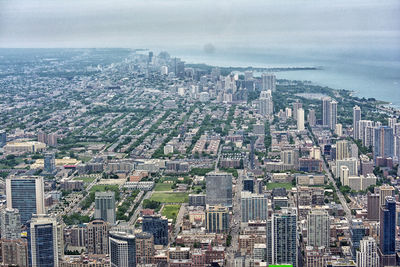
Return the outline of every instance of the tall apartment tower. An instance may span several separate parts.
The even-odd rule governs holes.
[[[271,255],[271,262],[268,264],[290,264],[294,267],[298,267],[297,258],[298,245],[297,236],[297,224],[296,226],[297,218],[296,209],[282,209],[280,213],[273,213],[271,220],[270,233],[271,239],[268,243],[267,250],[271,251],[266,253]]]
[[[267,220],[268,216],[268,200],[266,195],[260,194],[255,194],[248,191],[242,191],[241,194],[241,204],[242,222],[247,222],[250,220],[256,220],[260,221],[263,220]]]
[[[369,192],[368,191],[367,198],[367,219],[370,220],[374,220],[378,221],[379,219],[380,202],[379,201],[379,194],[373,194]]]
[[[316,126],[316,118],[315,111],[314,109],[310,109],[307,117],[307,120],[310,126]]]
[[[206,228],[207,232],[214,233],[226,233],[229,229],[229,210],[227,207],[223,206],[215,205],[217,206],[208,206],[207,204],[206,211]]]
[[[136,267],[136,248],[135,235],[124,232],[117,232],[111,231],[109,234],[109,245],[110,259],[111,267]]]
[[[164,246],[168,245],[169,240],[168,229],[168,220],[165,218],[158,216],[144,216],[143,218],[142,227],[142,231],[145,232],[152,234],[154,238],[154,244],[157,245],[164,245]]]
[[[44,154],[44,172],[48,174],[53,174],[55,172],[56,168],[55,161],[55,157],[54,153],[50,152]]]
[[[356,105],[357,106],[353,107],[353,137],[356,141],[357,140],[362,138],[359,136],[359,122],[361,119],[361,109],[360,107]]]
[[[396,237],[396,201],[394,197],[388,196],[385,199],[385,206],[381,206],[380,211],[381,215],[380,216],[380,249],[383,255],[388,255],[395,254],[396,252],[395,235]]]
[[[304,126],[304,109],[300,108],[297,111],[297,130],[300,131],[304,131],[305,127]]]
[[[380,206],[385,206],[386,204],[386,197],[391,196],[389,197],[393,197],[395,193],[395,188],[392,186],[387,185],[383,185],[379,187],[379,200]]]
[[[206,204],[211,205],[220,205],[230,207],[232,206],[232,175],[228,173],[220,172],[211,172],[206,175]]]
[[[272,73],[263,73],[261,79],[262,77],[262,90],[270,90],[273,92],[277,91],[276,90],[276,76]]]
[[[60,240],[58,240],[59,236],[57,223],[56,218],[46,215],[34,215],[30,221],[29,225],[28,234],[28,250],[30,266],[44,267],[48,267],[52,266],[56,267],[59,266],[59,254],[60,256],[59,248]]]
[[[349,144],[350,143],[346,140],[341,140],[336,143],[336,160],[342,160],[350,157]]]
[[[382,158],[393,157],[394,155],[394,144],[393,129],[389,127],[385,126],[380,126],[382,127],[376,127],[374,130],[374,147],[373,151],[374,159],[375,161],[377,157],[384,157]]]
[[[338,103],[334,100],[332,100],[328,98],[324,98],[322,103],[323,125],[328,127],[333,130],[335,129],[337,122],[337,105]]]
[[[297,110],[301,108],[302,108],[302,103],[298,101],[292,103],[293,109],[293,117],[296,121],[297,119]]]
[[[152,234],[145,232],[135,233],[136,237],[136,262],[138,265],[143,264],[151,264],[152,262],[155,251],[154,248],[154,238]]]
[[[42,177],[31,176],[29,177],[14,177],[6,179],[6,187],[7,207],[10,208],[18,209],[21,219],[21,223],[24,224],[28,222],[31,218],[33,214],[45,214],[44,195],[44,185]]]
[[[356,258],[357,266],[360,267],[379,267],[379,257],[377,251],[377,245],[375,240],[373,237],[367,236],[369,237],[364,237],[360,242],[360,249],[357,253]]]
[[[96,192],[95,195],[95,213],[94,218],[97,219],[101,219],[111,224],[115,224],[116,220],[115,209],[115,192],[111,191],[107,191],[109,192]]]
[[[20,215],[18,209],[6,208],[1,211],[1,217],[0,221],[1,225],[1,238],[11,240],[17,239],[21,238],[21,220]]]
[[[87,250],[89,254],[93,254],[97,255],[102,254],[109,254],[109,248],[108,239],[110,227],[108,223],[102,220],[94,220],[87,224],[87,243],[88,241],[87,247],[88,245]]]
[[[260,95],[259,102],[259,113],[262,115],[272,115],[273,113],[273,103],[271,91],[270,90],[268,91],[262,91]]]
[[[308,215],[307,222],[307,246],[320,247],[324,246],[325,248],[329,248],[330,242],[330,220],[328,212],[324,210],[311,210]]]

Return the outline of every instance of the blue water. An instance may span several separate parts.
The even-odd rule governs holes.
[[[368,47],[347,49],[341,48],[332,49],[323,47],[325,48],[301,49],[270,49],[260,50],[242,49],[217,50],[213,53],[206,53],[200,50],[183,50],[171,51],[172,55],[180,57],[188,63],[204,63],[217,66],[239,66],[244,67],[248,66],[261,67],[321,67],[321,70],[296,71],[276,72],[277,78],[296,80],[306,80],[321,85],[337,89],[345,89],[354,91],[356,96],[369,98],[370,97],[389,102],[395,107],[400,108],[400,49],[377,48],[373,49]]]

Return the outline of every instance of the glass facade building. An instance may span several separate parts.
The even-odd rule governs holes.
[[[145,232],[152,234],[154,238],[154,244],[157,245],[168,245],[169,240],[168,231],[168,221],[166,218],[162,218],[159,216],[144,216],[143,219],[142,227],[142,231]]]

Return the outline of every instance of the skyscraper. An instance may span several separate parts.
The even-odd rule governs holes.
[[[267,197],[266,195],[258,194],[252,194],[251,192],[247,191],[242,191],[241,194],[241,204],[242,222],[247,222],[250,220],[267,220],[268,214],[268,202]]]
[[[310,109],[307,117],[307,120],[310,126],[315,126],[316,124],[316,118],[315,111],[314,109]]]
[[[392,186],[387,185],[383,185],[379,187],[379,200],[380,206],[385,206],[386,204],[386,197],[390,196],[390,197],[394,196],[395,190],[396,189]]]
[[[350,157],[349,148],[349,144],[347,140],[341,140],[336,143],[336,160],[342,160]]]
[[[223,206],[215,205],[217,206],[211,206],[207,205],[206,210],[206,229],[208,232],[215,233],[224,233],[228,231],[229,227],[229,211],[227,207]]]
[[[334,100],[332,100],[328,98],[324,98],[322,103],[323,125],[328,127],[333,130],[335,129],[337,122],[337,105],[338,103]]]
[[[355,260],[356,256],[356,251],[359,249],[360,245],[360,239],[361,241],[364,237],[366,233],[365,232],[365,228],[361,219],[354,219],[351,221],[350,230],[350,238],[353,257]]]
[[[115,192],[111,191],[107,191],[109,192],[96,192],[95,195],[95,213],[94,218],[97,219],[101,219],[111,224],[115,224],[116,220],[115,209]]]
[[[57,229],[57,222],[55,218],[47,215],[34,215],[31,220],[29,224],[28,235],[28,244],[29,258],[30,266],[45,267],[55,267],[59,266],[59,243]]]
[[[271,242],[268,242],[267,250],[271,250],[271,261],[273,261],[268,264],[291,264],[295,267],[299,266],[298,265],[297,260],[297,252],[298,248],[297,241],[297,229],[296,222],[297,220],[296,209],[284,209],[277,213],[273,213],[271,221]]]
[[[261,79],[262,77],[262,90],[270,90],[273,92],[277,91],[276,90],[276,77],[274,74],[270,73],[263,73]]]
[[[1,238],[8,239],[8,240],[21,238],[21,220],[19,212],[17,209],[8,208],[1,210]]]
[[[381,157],[386,158],[395,156],[394,155],[394,144],[393,129],[389,127],[385,126],[381,126],[374,129],[374,147],[373,152],[375,161],[377,157]]]
[[[32,218],[32,214],[45,214],[44,197],[44,190],[43,177],[38,177],[32,176],[30,177],[14,177],[6,179],[6,187],[7,203],[7,207],[10,208],[18,209],[21,217],[21,223],[24,224]]]
[[[97,254],[95,255],[103,254],[107,254],[109,253],[109,249],[108,238],[110,227],[108,223],[102,220],[94,220],[90,222],[89,222],[87,226],[87,231],[88,239],[87,237],[88,242],[88,246],[87,250],[89,254]]]
[[[232,205],[232,175],[228,173],[220,172],[211,172],[206,175],[206,204],[211,205],[221,205],[231,207]]]
[[[361,109],[360,107],[356,105],[357,106],[353,107],[353,138],[356,140],[360,139],[359,132],[359,122],[361,119]]]
[[[110,259],[111,267],[136,267],[136,248],[135,235],[124,232],[117,232],[111,231],[109,234],[109,245]]]
[[[380,232],[379,236],[380,240],[380,249],[383,255],[387,255],[396,254],[396,246],[395,242],[396,232],[396,202],[394,197],[387,196],[385,199],[385,205],[380,207]]]
[[[44,154],[44,172],[48,174],[52,174],[54,173],[56,169],[55,162],[55,157],[54,153],[50,152]]]
[[[142,226],[142,231],[145,232],[152,234],[154,238],[154,244],[157,245],[168,245],[169,240],[168,229],[168,220],[159,216],[145,216],[143,217]]]
[[[154,238],[152,234],[145,232],[135,233],[136,237],[136,263],[139,264],[148,264],[152,263],[152,261],[154,254]]]
[[[308,215],[307,222],[307,246],[320,247],[324,246],[325,248],[329,248],[330,242],[330,220],[328,212],[324,210],[311,210]]]
[[[7,142],[7,135],[5,131],[0,131],[0,148],[5,146]]]
[[[272,98],[271,91],[262,91],[260,95],[259,102],[259,112],[260,114],[265,116],[268,115],[272,115],[273,113],[273,102]]]
[[[379,267],[379,257],[377,251],[377,245],[374,238],[373,238],[369,236],[368,237],[364,237],[360,242],[360,251],[357,251],[356,259],[358,267]]]
[[[299,131],[303,131],[305,129],[304,126],[304,110],[301,108],[300,107],[297,111],[297,130]]]
[[[379,198],[379,194],[373,194],[369,192],[368,191],[367,200],[367,219],[370,220],[379,220],[379,213],[380,207]]]

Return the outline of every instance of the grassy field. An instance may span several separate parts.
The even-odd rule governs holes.
[[[85,183],[90,183],[96,179],[96,177],[77,177],[72,180],[81,180]]]
[[[154,192],[155,191],[171,191],[171,184],[167,183],[157,183],[155,186]]]
[[[94,192],[98,191],[102,192],[107,190],[111,190],[118,191],[118,185],[94,185],[90,190],[90,192]]]
[[[285,189],[289,190],[294,186],[290,183],[268,183],[266,184],[267,188],[267,189],[271,190],[275,188],[287,188]]]
[[[169,219],[173,219],[174,223],[175,222],[180,209],[180,205],[165,205],[163,209],[162,210],[161,214]]]
[[[156,192],[152,194],[151,200],[156,201],[163,203],[181,203],[188,202],[188,193],[176,193],[160,192]]]

